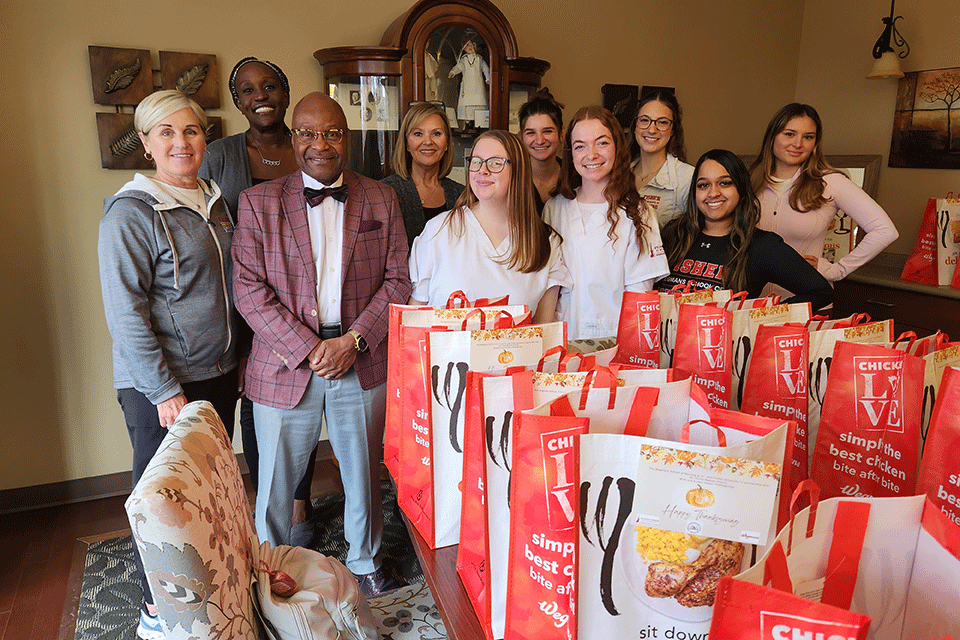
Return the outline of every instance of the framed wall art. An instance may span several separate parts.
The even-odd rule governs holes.
[[[160,65],[161,89],[176,89],[183,92],[205,109],[215,109],[220,107],[219,87],[217,57],[213,55],[179,52],[159,51]]]
[[[906,73],[899,83],[891,146],[888,165],[892,167],[955,169],[960,168],[960,67]]]
[[[149,50],[95,46],[89,46],[88,51],[94,100],[96,104],[113,106],[126,105],[136,105],[154,90],[151,54]]]

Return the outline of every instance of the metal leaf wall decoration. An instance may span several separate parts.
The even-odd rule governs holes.
[[[131,85],[141,70],[141,61],[137,57],[133,65],[116,69],[111,73],[107,81],[106,86],[105,93],[111,93],[120,90],[125,89]]]
[[[115,157],[123,157],[137,150],[140,144],[139,137],[133,126],[130,126],[115,140],[110,144],[110,148],[111,154]]]
[[[184,72],[176,82],[176,89],[188,95],[193,95],[199,90],[207,75],[209,66],[210,65],[205,64],[195,66]]]

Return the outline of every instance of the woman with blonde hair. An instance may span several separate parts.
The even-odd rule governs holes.
[[[114,387],[123,412],[133,451],[132,480],[135,485],[182,408],[190,401],[209,400],[232,437],[238,389],[236,341],[237,318],[232,299],[232,263],[230,253],[234,227],[218,185],[197,178],[206,147],[206,115],[197,104],[178,91],[168,90],[151,94],[138,105],[133,120],[148,159],[156,163],[155,176],[137,175],[104,203],[104,215],[100,222],[98,248],[101,283],[106,319],[113,341]],[[163,634],[137,548],[133,549],[144,596],[137,636],[149,640],[162,640]]]
[[[451,209],[463,190],[463,186],[448,177],[453,165],[452,135],[448,119],[441,104],[424,102],[411,105],[403,119],[392,154],[391,167],[394,173],[381,181],[396,191],[403,217],[409,246],[420,233],[428,220]]]
[[[580,109],[567,125],[560,193],[546,204],[543,218],[565,238],[562,249],[575,286],[561,290],[558,308],[559,319],[567,321],[569,340],[616,336],[623,291],[649,291],[656,280],[669,273],[656,220],[646,207],[637,190],[626,140],[621,127],[613,114],[602,106],[588,106]]]
[[[509,295],[511,304],[526,304],[534,313],[534,322],[554,321],[559,288],[572,285],[560,249],[561,239],[538,215],[534,205],[533,188],[529,157],[516,135],[505,131],[493,130],[479,135],[467,162],[469,177],[468,184],[451,211],[428,222],[422,234],[414,241],[410,257],[410,275],[414,286],[410,304],[444,305],[452,291],[463,290],[469,299]]]
[[[897,230],[883,209],[859,187],[827,162],[821,149],[822,127],[820,116],[812,106],[792,102],[779,110],[768,124],[759,154],[750,169],[752,186],[760,202],[761,212],[759,228],[777,233],[831,282],[841,279],[873,258],[899,237]],[[834,263],[823,258],[824,239],[839,210],[847,214],[865,235],[854,249]]]

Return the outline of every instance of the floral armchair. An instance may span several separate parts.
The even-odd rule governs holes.
[[[230,440],[212,405],[202,401],[188,404],[181,412],[125,504],[134,540],[138,546],[167,640],[182,639],[253,639],[308,640],[324,638],[372,638],[376,632],[370,610],[350,572],[337,561],[310,550],[282,546],[272,549],[258,543],[250,507]],[[298,584],[295,593],[280,597],[271,591],[269,570],[287,572]]]

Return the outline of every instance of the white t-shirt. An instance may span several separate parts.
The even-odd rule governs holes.
[[[648,206],[655,214],[661,229],[671,220],[681,215],[686,207],[694,171],[694,167],[679,160],[673,155],[668,153],[666,160],[657,174],[650,181],[647,185],[639,189],[640,194],[645,200]]]
[[[558,307],[558,318],[567,322],[568,340],[616,336],[623,291],[649,291],[654,282],[670,272],[661,240],[658,226],[651,215],[651,228],[644,236],[646,248],[641,255],[632,222],[621,209],[615,229],[616,240],[608,238],[607,203],[584,204],[557,195],[547,203],[543,213],[544,219],[560,233],[564,240],[561,246],[565,261],[572,275],[574,289],[561,289]]]
[[[559,238],[554,234],[551,240],[551,254],[547,265],[538,272],[522,273],[497,262],[510,255],[511,247],[510,237],[505,238],[499,247],[495,247],[469,207],[464,207],[463,234],[458,238],[454,233],[452,224],[447,221],[452,211],[428,220],[422,233],[414,240],[410,254],[410,275],[413,286],[412,298],[434,306],[444,306],[452,292],[462,290],[468,299],[509,295],[509,304],[526,304],[534,313],[545,292],[553,286],[572,287],[572,282],[559,247]]]

